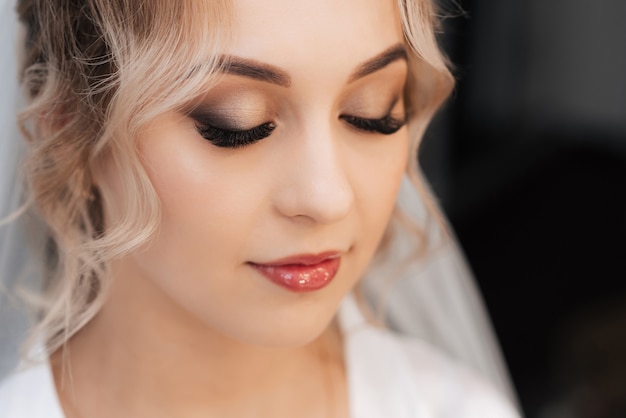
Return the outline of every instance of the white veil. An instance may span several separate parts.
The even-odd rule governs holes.
[[[414,247],[407,236],[397,237],[392,243],[388,256],[390,260],[385,265],[370,271],[364,281],[366,296],[374,302],[379,295],[389,295],[384,307],[387,323],[394,329],[402,333],[415,336],[430,343],[450,356],[477,371],[487,379],[517,406],[517,399],[487,313],[473,276],[455,239],[445,234],[441,225],[428,217],[428,211],[422,198],[407,178],[401,186],[398,204],[402,210],[420,225],[426,224],[431,226],[427,238],[431,243],[431,250],[426,257],[412,262],[406,269],[401,269],[399,278],[393,266],[402,264],[405,259],[410,258]],[[390,279],[385,282],[381,277]]]
[[[455,242],[451,239],[427,260],[413,265],[392,287],[387,308],[389,324],[401,332],[418,336],[479,371],[515,403],[515,396],[481,299],[475,287],[473,278]],[[22,142],[16,126],[16,113],[21,103],[17,80],[16,44],[17,24],[13,0],[0,0],[0,110],[0,220],[19,208],[21,197],[20,184],[17,173],[22,152]],[[16,282],[24,280],[28,266],[32,267],[34,258],[29,252],[24,231],[19,222],[12,222],[0,227],[0,379],[17,364],[19,346],[25,336],[28,325],[27,317],[18,300],[12,296]],[[426,212],[422,201],[412,186],[405,182],[401,191],[400,204],[417,219],[423,219]],[[374,295],[388,290],[380,288],[380,281],[367,280],[365,294]],[[407,250],[400,241],[390,251],[400,259]],[[377,275],[389,273],[382,271],[373,271]],[[440,231],[434,233],[441,239]]]
[[[17,81],[17,63],[15,57],[17,26],[14,9],[14,2],[10,0],[2,0],[0,6],[0,85],[0,217],[3,221],[19,207],[21,195],[21,189],[16,175],[22,149],[22,145],[16,124],[16,113],[20,100],[20,96]],[[11,296],[18,278],[23,277],[28,258],[25,237],[18,222],[11,222],[7,219],[0,228],[0,376],[8,372],[17,361],[19,341],[23,338],[27,328],[27,319],[20,308],[17,299]]]

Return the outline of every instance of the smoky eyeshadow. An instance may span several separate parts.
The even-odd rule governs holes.
[[[404,119],[404,111],[400,112],[394,112],[394,109],[398,106],[401,99],[401,95],[397,95],[390,98],[385,98],[383,95],[376,98],[377,103],[372,105],[372,100],[368,98],[360,97],[354,100],[345,108],[344,113],[354,116],[358,116],[362,118],[373,119],[381,119],[391,115],[393,113],[398,113],[400,119]]]
[[[190,117],[200,124],[226,130],[238,131],[242,131],[258,125],[256,118],[253,120],[249,118],[244,119],[239,111],[236,111],[237,115],[233,114],[232,110],[227,111],[220,109],[199,107],[189,112],[189,117]]]
[[[218,89],[212,92],[210,96],[205,96],[204,100],[194,103],[196,104],[184,113],[200,124],[223,129],[237,131],[246,130],[254,127],[269,120],[269,104],[266,97],[242,88],[228,88],[226,89]]]
[[[395,113],[394,110],[401,102],[401,107],[402,111],[397,113],[399,114],[398,118],[402,120],[406,123],[408,116],[406,111],[404,102],[402,96],[396,96],[389,106],[386,114],[391,115]]]

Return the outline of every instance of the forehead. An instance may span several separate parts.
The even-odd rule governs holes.
[[[314,71],[329,71],[349,73],[359,63],[404,40],[396,0],[232,0],[232,28],[233,40],[228,49],[229,54],[258,60],[282,67],[293,73],[297,79],[298,74]]]

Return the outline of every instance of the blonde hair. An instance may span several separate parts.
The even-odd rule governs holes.
[[[31,198],[47,226],[51,250],[48,255],[46,285],[38,323],[31,340],[45,340],[48,353],[56,350],[93,318],[102,305],[108,284],[107,265],[112,259],[125,255],[150,241],[158,229],[160,214],[158,198],[142,166],[134,138],[143,125],[161,113],[177,108],[205,89],[224,64],[218,60],[218,52],[229,40],[229,5],[227,0],[200,2],[192,0],[87,0],[79,2],[56,0],[20,0],[17,5],[20,19],[26,28],[21,78],[30,102],[19,118],[29,151],[25,167]],[[410,79],[406,93],[409,115],[409,128],[414,139],[408,173],[418,189],[423,190],[415,156],[419,142],[428,123],[451,89],[453,81],[435,39],[437,19],[432,0],[398,0],[407,44],[414,53],[410,57]],[[92,179],[103,156],[111,157],[124,178],[129,203],[120,222],[104,227],[102,201]]]

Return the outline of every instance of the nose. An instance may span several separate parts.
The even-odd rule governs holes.
[[[321,224],[327,224],[339,221],[348,215],[354,202],[354,192],[350,180],[348,167],[345,153],[341,153],[342,145],[339,141],[335,141],[329,129],[322,133],[318,130],[316,134],[311,133],[292,140],[287,153],[283,155],[283,159],[280,176],[279,187],[274,196],[274,206],[284,216],[298,220],[307,220]]]

